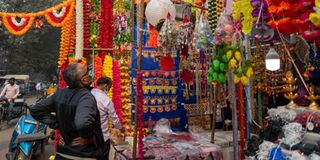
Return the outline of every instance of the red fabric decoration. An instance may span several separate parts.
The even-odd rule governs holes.
[[[100,31],[98,43],[101,49],[102,48],[109,48],[107,49],[113,48],[113,38],[114,34],[113,19],[113,11],[112,6],[113,8],[113,4],[112,0],[101,0],[100,21]],[[112,57],[112,51],[101,51],[99,55],[100,57],[104,58],[109,52]]]
[[[151,25],[149,25],[150,27],[150,31],[149,46],[152,47],[158,47],[158,31],[155,29],[156,28]]]
[[[164,56],[160,61],[161,66],[161,70],[173,70],[175,69],[174,64],[174,59],[170,56]]]
[[[89,43],[90,35],[90,18],[89,13],[90,15],[90,8],[91,4],[89,0],[83,0],[83,25],[84,23],[83,28],[84,26],[83,31],[84,48],[90,48],[90,41]],[[89,51],[84,51],[84,57],[85,57],[89,58],[88,57],[90,53]]]
[[[137,99],[136,114],[138,114],[138,154],[139,160],[143,160],[144,158],[143,147],[144,149],[143,138],[143,103],[143,86],[142,81],[143,72],[141,71],[140,70],[137,74]]]
[[[185,69],[181,72],[180,77],[180,78],[183,83],[187,83],[188,84],[194,80],[194,73],[186,69]]]
[[[121,90],[121,78],[120,74],[119,61],[115,60],[113,62],[113,93],[112,100],[114,104],[115,109],[121,123],[121,124],[123,123],[122,110]]]

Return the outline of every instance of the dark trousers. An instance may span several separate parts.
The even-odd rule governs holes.
[[[109,156],[110,146],[110,139],[109,139],[105,142],[103,150],[103,160],[109,160]]]

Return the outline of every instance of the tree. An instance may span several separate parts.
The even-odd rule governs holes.
[[[40,29],[36,29],[32,27],[25,35],[20,36],[16,36],[10,35],[3,25],[0,29],[0,70],[6,70],[8,74],[29,74],[32,80],[51,80],[53,76],[57,74],[57,60],[59,51],[60,41],[60,28],[55,28],[50,25],[45,21],[44,26]],[[0,3],[0,12],[35,12],[46,9],[59,3],[62,1],[54,0],[2,0]]]

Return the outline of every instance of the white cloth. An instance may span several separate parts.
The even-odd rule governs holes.
[[[37,83],[35,88],[36,88],[37,91],[40,91],[42,88],[42,86],[40,82],[38,83]]]
[[[115,128],[120,129],[122,128],[121,124],[115,110],[113,102],[110,99],[105,92],[99,89],[95,88],[91,90],[91,92],[95,98],[97,102],[97,106],[99,110],[100,113],[101,127],[105,141],[109,139],[110,134],[109,133],[108,122],[108,118],[110,118]]]
[[[13,85],[13,86],[9,84],[7,84],[2,91],[0,95],[0,98],[4,96],[4,94],[6,98],[9,99],[13,99],[17,98],[18,94],[19,96],[20,91],[19,86],[16,84]]]

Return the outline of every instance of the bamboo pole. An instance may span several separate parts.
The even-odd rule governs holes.
[[[134,138],[133,147],[133,160],[136,160],[137,158],[137,143],[138,125],[138,114],[139,110],[138,107],[138,103],[136,103],[135,122]],[[137,73],[141,71],[141,66],[142,48],[142,41],[143,35],[142,37],[143,32],[144,31],[139,29],[139,44],[138,42],[139,48],[137,58]],[[142,0],[140,2],[140,15],[142,16],[136,16],[139,17],[139,23],[138,27],[141,28],[139,27],[143,28],[143,24],[144,6],[144,1]],[[138,99],[138,93],[137,95],[136,102]],[[143,157],[138,157],[141,158],[143,159]],[[141,134],[143,133],[138,133]],[[139,14],[138,12],[137,14]],[[137,89],[138,91],[138,88]]]
[[[76,17],[76,41],[75,54],[75,58],[76,60],[80,60],[83,56],[83,1],[81,0],[76,0]]]

